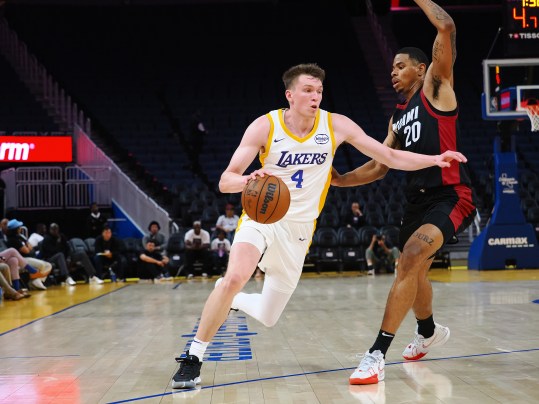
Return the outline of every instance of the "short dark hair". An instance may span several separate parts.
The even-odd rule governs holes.
[[[422,63],[428,66],[429,64],[429,60],[426,54],[420,49],[416,47],[404,47],[400,49],[399,49],[396,54],[408,54],[410,58],[414,60],[419,63]]]
[[[287,90],[291,88],[294,84],[297,78],[302,74],[311,76],[317,78],[322,82],[324,81],[325,77],[325,71],[315,63],[309,63],[305,64],[300,64],[292,67],[285,71],[282,78],[284,85]]]
[[[155,221],[152,221],[149,223],[148,230],[151,230],[152,225],[157,225],[157,226],[160,231],[161,228],[159,223],[158,222],[154,220]]]

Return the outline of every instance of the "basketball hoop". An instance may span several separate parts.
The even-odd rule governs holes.
[[[522,107],[526,109],[527,114],[531,122],[531,130],[535,132],[539,130],[539,102],[535,99],[529,99],[522,102]]]

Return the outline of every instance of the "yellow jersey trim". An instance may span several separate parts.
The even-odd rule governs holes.
[[[318,109],[316,115],[314,124],[312,129],[307,136],[301,138],[292,133],[287,127],[284,121],[284,118],[283,113],[284,109],[279,109],[278,112],[279,120],[283,129],[288,136],[289,136],[296,141],[300,143],[302,143],[306,141],[312,137],[316,132],[318,127],[320,115],[320,109]]]
[[[332,120],[332,116],[330,112],[327,112],[328,127],[330,132],[330,136],[332,143],[333,156],[335,156],[336,150],[336,142],[334,133],[333,129]]]
[[[259,160],[262,166],[264,166],[264,161],[267,156],[268,156],[272,142],[273,137],[274,133],[274,124],[273,119],[270,114],[271,113],[267,113],[266,116],[268,118],[270,125],[270,129],[265,147],[265,151],[259,155]]]
[[[319,202],[318,211],[320,215],[320,213],[324,207],[328,192],[331,185],[332,174],[330,170]],[[327,112],[327,118],[328,126],[330,133],[330,137],[332,144],[332,152],[334,157],[336,150],[336,142],[332,124],[332,118],[331,113]]]

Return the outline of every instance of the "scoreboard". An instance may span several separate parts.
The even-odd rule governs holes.
[[[505,39],[504,44],[506,57],[530,57],[539,55],[539,0],[504,0],[504,35]]]

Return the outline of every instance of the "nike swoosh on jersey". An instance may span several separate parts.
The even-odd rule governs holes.
[[[280,139],[274,139],[275,144],[276,143],[281,141],[285,139],[286,138],[282,138]]]

